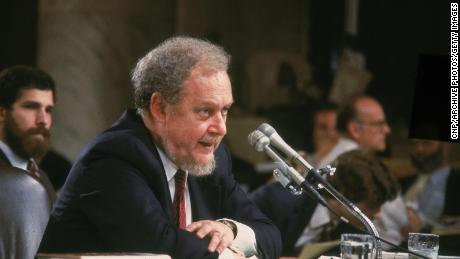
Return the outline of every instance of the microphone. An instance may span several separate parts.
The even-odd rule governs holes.
[[[427,258],[427,257],[398,246],[381,238],[372,222],[363,214],[359,208],[347,199],[322,177],[323,174],[335,173],[335,168],[328,167],[316,170],[307,162],[281,138],[273,127],[266,123],[263,123],[254,131],[248,136],[249,143],[259,152],[263,151],[275,161],[279,169],[275,169],[274,173],[276,178],[284,187],[288,188],[293,186],[291,182],[293,181],[305,191],[314,199],[318,201],[324,206],[328,208],[331,212],[341,218],[344,222],[349,223],[346,219],[341,216],[330,207],[325,200],[309,182],[319,182],[316,186],[323,185],[324,189],[328,192],[353,215],[361,221],[369,233],[376,238],[375,244],[376,248],[376,258],[382,258],[382,254],[380,242],[381,241],[422,258]],[[269,145],[272,145],[285,154],[290,160],[299,162],[308,170],[306,179],[301,176],[296,170],[288,165]],[[280,171],[283,177],[277,177]]]
[[[313,167],[306,161],[293,149],[283,140],[273,127],[266,123],[262,123],[258,128],[258,130],[265,134],[269,139],[271,145],[275,146],[278,149],[282,152],[287,155],[288,159],[292,161],[296,161],[302,164],[307,170],[307,172],[313,169]]]
[[[281,184],[285,187],[290,186],[289,182],[293,181],[299,186],[300,186],[315,200],[319,201],[323,205],[327,207],[327,203],[326,201],[311,184],[306,181],[295,169],[287,164],[270,146],[270,139],[263,133],[259,130],[256,130],[248,135],[248,142],[259,152],[263,151],[273,160],[274,160],[278,168],[283,174],[287,179],[279,178],[275,176],[278,180],[282,179]]]

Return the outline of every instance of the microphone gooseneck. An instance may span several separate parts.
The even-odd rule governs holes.
[[[428,257],[408,250],[383,239],[379,236],[378,232],[373,224],[365,214],[361,212],[359,208],[350,201],[339,192],[327,181],[321,176],[325,174],[334,174],[335,168],[328,167],[319,169],[315,169],[307,162],[294,150],[277,134],[276,130],[267,123],[263,123],[247,137],[249,142],[258,152],[264,152],[274,161],[277,166],[273,173],[276,179],[285,187],[289,189],[293,194],[297,195],[302,192],[306,193],[326,207],[335,215],[339,217],[343,222],[349,224],[348,220],[341,216],[329,206],[325,200],[316,190],[323,188],[328,192],[344,207],[360,220],[367,230],[366,232],[375,237],[376,258],[382,259],[382,250],[380,241],[384,242],[396,248],[422,258],[429,259]],[[295,161],[300,162],[305,169],[306,174],[305,178],[298,172],[281,158],[271,146],[282,152],[289,158],[290,162]],[[355,229],[363,230],[351,224]]]
[[[287,165],[285,161],[270,148],[270,144],[274,146],[288,157],[291,162],[295,161],[300,163],[306,170],[306,180],[292,167],[287,166],[287,168],[292,168],[292,170],[286,170],[287,175],[286,176],[311,195],[323,205],[332,211],[323,198],[312,185],[318,188],[324,187],[324,189],[328,192],[353,215],[361,221],[369,233],[376,237],[375,241],[376,257],[378,259],[382,259],[382,251],[379,234],[372,222],[359,208],[342,195],[325,180],[321,176],[319,170],[314,170],[312,166],[307,162],[281,138],[273,127],[266,123],[263,123],[253,132],[248,137],[249,143],[258,151],[265,151],[274,161],[284,163]]]

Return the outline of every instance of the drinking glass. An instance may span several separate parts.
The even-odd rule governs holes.
[[[373,236],[365,234],[341,234],[341,258],[346,259],[369,259],[374,258],[375,253],[375,249],[374,245],[375,243],[375,239]]]
[[[408,242],[408,247],[409,251],[415,252],[426,256],[430,258],[437,258],[438,254],[439,246],[439,237],[438,235],[422,233],[409,233]],[[418,258],[417,256],[409,254],[409,258]]]

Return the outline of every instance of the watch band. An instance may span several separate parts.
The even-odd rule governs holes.
[[[217,220],[217,221],[225,225],[231,229],[233,233],[234,237],[234,239],[236,238],[238,231],[237,227],[235,223],[229,220],[221,219]]]

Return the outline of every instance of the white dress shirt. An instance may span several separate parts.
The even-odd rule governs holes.
[[[331,149],[327,155],[325,155],[321,161],[317,161],[317,168],[323,168],[332,163],[337,157],[346,152],[352,150],[358,149],[359,145],[354,141],[350,139],[345,137],[341,137],[335,146]]]
[[[27,169],[28,160],[21,157],[14,153],[14,152],[7,144],[0,140],[0,148],[10,162],[13,167],[16,167],[24,170],[28,170]]]
[[[250,227],[246,225],[230,219],[224,219],[234,222],[237,227],[237,235],[232,242],[231,246],[235,247],[244,253],[246,257],[249,257],[258,254],[257,249],[257,245],[254,231]],[[177,172],[178,168],[160,148],[156,147],[159,154],[165,170],[169,188],[170,192],[171,200],[175,199],[174,198],[175,188],[175,183],[174,176]],[[192,224],[192,205],[190,201],[190,195],[188,187],[188,182],[186,179],[185,194],[186,221],[186,225]],[[221,259],[228,259],[233,258],[233,252],[226,248],[219,257]],[[188,172],[186,170],[186,176],[188,176]]]

